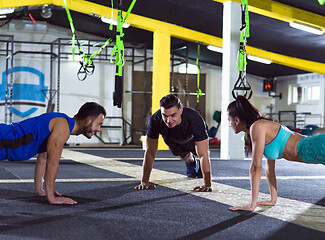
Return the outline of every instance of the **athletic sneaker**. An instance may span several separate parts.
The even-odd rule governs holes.
[[[200,161],[198,161],[199,167],[197,173],[197,178],[203,178],[202,171],[201,170]]]
[[[191,178],[195,178],[197,177],[196,166],[196,162],[194,159],[194,161],[190,163],[186,162],[185,161],[186,167],[186,173],[187,177]]]

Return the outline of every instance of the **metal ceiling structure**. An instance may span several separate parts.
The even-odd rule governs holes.
[[[296,21],[311,25],[325,30],[325,5],[320,5],[318,0],[248,0],[250,15],[250,36],[247,43],[247,53],[254,55],[272,59],[273,63],[269,65],[248,61],[247,73],[266,78],[310,72],[325,74],[325,35],[319,36],[289,27],[288,21]],[[168,32],[172,39],[172,50],[187,45],[189,58],[195,59],[197,55],[197,44],[222,46],[223,8],[223,3],[228,0],[138,0],[127,20],[132,26],[124,30],[124,42],[145,43],[148,49],[152,49],[153,33],[158,30]],[[106,38],[114,37],[114,31],[108,31],[108,25],[100,21],[100,16],[111,17],[111,0],[93,0],[89,1],[75,0],[67,0],[77,32],[83,32]],[[64,7],[64,0],[5,0],[0,2],[0,8],[14,7],[18,8],[29,6],[28,11],[36,20],[45,21],[54,25],[70,28]],[[222,54],[210,51],[205,47],[201,47],[200,61],[218,66],[222,66]],[[44,18],[40,15],[43,4],[50,4],[53,15],[49,18]],[[132,0],[122,0],[122,8],[125,14]],[[117,10],[120,0],[113,0],[115,19],[117,15]],[[185,50],[181,50],[176,53],[182,57],[186,56]],[[15,13],[8,15],[5,21],[15,16]],[[242,2],[239,0],[232,0],[236,2]]]

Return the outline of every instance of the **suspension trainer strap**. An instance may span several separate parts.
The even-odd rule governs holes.
[[[123,26],[122,7],[122,0],[120,0],[117,19],[116,36],[116,44],[113,48],[111,54],[111,62],[115,64],[115,90],[113,94],[113,105],[119,107],[117,108],[121,108],[122,104],[123,92],[123,77],[124,55],[124,50],[123,35],[124,37],[123,29],[122,24]],[[115,62],[113,61],[113,57],[115,54]]]
[[[132,10],[136,2],[136,0],[133,0],[129,7],[127,12],[123,21],[124,24],[128,16]]]
[[[115,69],[115,90],[113,94],[113,105],[119,107],[117,108],[121,108],[122,104],[123,94],[123,67],[125,62],[124,57],[124,48],[123,35],[124,37],[123,28],[123,23],[124,23],[135,4],[136,0],[133,0],[129,7],[125,17],[125,19],[123,19],[122,12],[122,0],[120,0],[119,5],[117,20],[116,35],[116,44],[113,48],[111,54],[111,63],[115,64],[116,68]],[[115,62],[113,59],[114,55],[115,57]]]
[[[242,26],[240,29],[240,41],[238,55],[238,64],[239,76],[236,82],[232,91],[232,96],[236,99],[238,95],[238,91],[243,91],[244,93],[243,95],[249,99],[252,95],[253,91],[252,92],[251,86],[248,82],[246,76],[246,67],[247,63],[246,48],[247,39],[249,36],[249,19],[248,4],[247,0],[242,0],[241,8],[242,12]]]
[[[111,20],[114,20],[113,19],[113,0],[111,0]],[[109,26],[109,30],[112,31],[113,30],[113,26],[112,22],[114,21],[111,21],[110,25]]]
[[[74,57],[75,55],[75,41],[76,35],[74,26],[72,18],[67,4],[66,0],[64,0],[65,8],[67,15],[70,25],[70,26],[72,33],[73,37],[72,35],[72,51],[73,61],[75,61]]]
[[[89,75],[93,74],[95,67],[91,59],[85,55],[86,54],[82,51],[81,46],[77,37],[76,34],[75,28],[73,22],[70,11],[67,4],[66,0],[63,0],[65,5],[65,8],[70,25],[70,26],[72,33],[72,51],[73,61],[75,61],[75,42],[77,42],[79,53],[80,59],[79,61],[81,66],[80,67],[77,73],[77,76],[80,81],[84,81],[89,73]]]
[[[77,42],[79,52],[80,60],[79,59],[80,65],[81,65],[77,74],[78,78],[80,81],[84,81],[86,79],[87,75],[90,75],[94,73],[95,67],[94,62],[93,64],[92,58],[99,54],[104,48],[112,42],[112,39],[110,38],[94,53],[89,56],[86,55],[82,50],[81,45],[76,35],[75,27],[74,26],[70,11],[67,4],[66,0],[63,0],[65,5],[65,8],[70,25],[70,26],[72,33],[72,51],[73,61],[75,61],[75,42]]]
[[[89,59],[91,59],[97,55],[107,46],[112,42],[112,40],[110,37],[98,50],[89,57]]]
[[[200,68],[199,64],[200,52],[200,45],[198,42],[197,52],[196,65],[198,70],[197,77],[197,92],[196,90],[197,96],[197,106],[198,108],[199,101],[199,97],[202,96],[202,90],[200,88]]]
[[[117,19],[116,36],[116,44],[113,48],[112,52],[111,53],[111,63],[121,67],[119,69],[118,73],[115,73],[120,76],[121,76],[122,72],[122,68],[124,65],[124,46],[123,39],[122,39],[124,35],[123,31],[123,27],[122,27],[133,8],[137,0],[133,0],[129,7],[125,17],[123,20],[122,11],[122,0],[120,0],[119,8],[118,13]],[[114,59],[114,55],[115,57],[115,62]]]

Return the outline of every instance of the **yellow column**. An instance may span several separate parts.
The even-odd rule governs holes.
[[[153,63],[152,86],[152,113],[153,113],[160,109],[159,103],[161,98],[166,95],[170,94],[170,58],[171,38],[170,34],[158,30],[153,33]],[[159,138],[158,150],[168,150],[168,146],[164,142],[161,136]]]

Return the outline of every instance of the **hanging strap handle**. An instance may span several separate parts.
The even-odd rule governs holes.
[[[248,99],[250,99],[253,93],[251,86],[244,75],[242,77],[242,72],[239,72],[239,76],[232,91],[232,95],[235,100],[239,94],[239,91],[244,91],[244,96]]]
[[[80,81],[84,81],[86,79],[87,75],[90,75],[94,73],[95,66],[92,60],[92,58],[99,54],[102,50],[112,42],[112,39],[110,38],[94,53],[89,56],[86,55],[83,51],[76,35],[76,33],[71,14],[67,4],[66,0],[63,0],[65,5],[65,8],[70,25],[70,26],[72,33],[72,51],[73,61],[75,61],[75,42],[77,42],[79,53],[79,55],[81,59],[79,61],[81,65],[77,73],[78,78]]]
[[[248,4],[247,0],[242,0],[241,8],[242,12],[242,26],[240,29],[240,41],[238,53],[238,64],[239,76],[236,82],[232,91],[232,96],[236,99],[239,93],[239,91],[244,91],[243,95],[249,99],[252,96],[253,92],[251,88],[251,86],[247,80],[246,75],[246,67],[247,63],[246,54],[246,47],[247,37],[249,37],[249,23]]]

